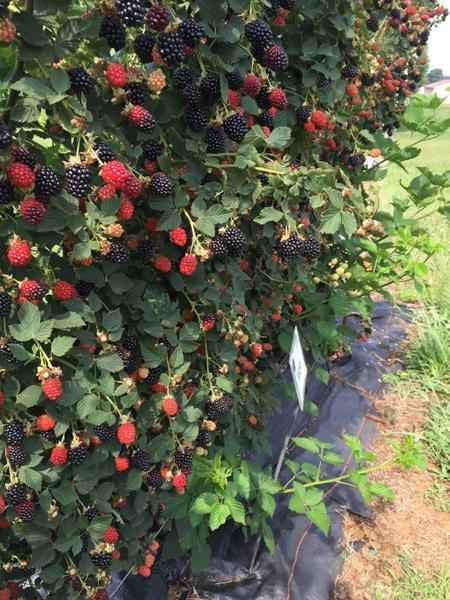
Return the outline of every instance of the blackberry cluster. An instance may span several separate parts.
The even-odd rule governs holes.
[[[97,567],[103,569],[108,569],[112,562],[112,556],[110,553],[102,552],[93,552],[90,556],[92,563]]]
[[[146,481],[147,485],[151,488],[156,489],[160,488],[163,484],[164,480],[162,476],[158,467],[157,467],[151,471],[148,475],[146,479]]]
[[[150,95],[148,88],[145,84],[137,82],[132,82],[124,86],[124,90],[126,91],[128,101],[135,105],[139,105],[144,106],[149,99]]]
[[[126,31],[120,19],[116,16],[110,16],[108,15],[103,17],[100,28],[99,36],[105,38],[110,47],[117,51],[123,49],[126,44]]]
[[[24,448],[22,445],[11,445],[7,447],[7,454],[10,462],[13,467],[19,467],[24,465],[28,462],[28,458]]]
[[[54,170],[46,166],[42,166],[38,171],[36,175],[35,186],[35,190],[38,196],[45,198],[57,194],[61,190],[62,186],[62,182],[59,176]]]
[[[150,183],[149,190],[152,195],[159,197],[168,197],[172,195],[174,191],[174,185],[171,179],[164,173],[160,172],[155,174],[152,178]]]
[[[178,448],[175,453],[174,460],[176,465],[185,473],[189,473],[192,471],[193,453],[192,449],[188,448]]]
[[[299,238],[297,234],[291,234],[288,239],[281,241],[278,245],[278,254],[282,259],[287,260],[291,260],[297,258],[301,256],[303,252],[303,241]]]
[[[17,420],[12,421],[7,423],[4,430],[4,435],[7,445],[21,444],[25,438],[25,434],[23,426],[21,422]]]
[[[94,149],[99,159],[103,162],[109,162],[118,158],[114,151],[112,151],[109,145],[105,142],[97,141],[94,146]]]
[[[88,522],[92,522],[98,515],[98,510],[95,506],[91,506],[87,508],[84,514],[88,521]]]
[[[153,5],[148,12],[146,18],[147,23],[149,27],[157,31],[163,31],[167,27],[170,22],[171,18],[169,10],[165,7],[161,5]]]
[[[158,383],[161,375],[164,371],[164,369],[162,366],[158,366],[158,367],[150,369],[148,374],[145,380],[145,383],[151,385]]]
[[[146,12],[146,8],[143,1],[139,0],[116,0],[116,8],[118,16],[127,27],[139,27],[143,25]]]
[[[356,77],[357,77],[359,72],[357,67],[353,65],[347,65],[342,69],[341,73],[343,78],[348,79],[352,79]]]
[[[148,471],[150,468],[152,463],[149,454],[142,449],[138,448],[131,456],[131,462],[132,466],[142,471]]]
[[[187,46],[192,47],[196,46],[199,41],[205,36],[205,31],[202,25],[191,19],[187,19],[182,22],[178,28],[178,32],[181,37]]]
[[[152,62],[153,58],[152,55],[152,51],[156,43],[156,39],[154,35],[148,32],[138,34],[135,39],[133,45],[134,51],[143,64]]]
[[[130,254],[128,249],[126,245],[121,242],[111,242],[110,249],[106,256],[109,261],[114,264],[124,264],[128,263],[130,258]]]
[[[321,245],[320,241],[316,238],[311,236],[303,241],[302,248],[302,256],[306,258],[311,260],[316,259],[320,256],[321,252]]]
[[[241,255],[243,251],[246,244],[246,239],[245,235],[241,230],[233,226],[226,229],[223,235],[223,240],[226,246],[228,251],[228,255],[232,257],[237,257]]]
[[[242,115],[238,113],[235,113],[225,119],[223,123],[224,132],[231,140],[238,143],[242,141],[249,130],[249,128],[246,121]]]
[[[9,317],[11,311],[12,303],[12,299],[10,295],[6,292],[0,292],[0,317]]]
[[[80,465],[87,459],[88,455],[88,450],[86,446],[80,444],[80,445],[69,448],[68,457],[68,462],[73,465],[76,466]]]
[[[182,37],[176,32],[162,33],[158,39],[159,52],[162,58],[167,64],[170,67],[174,67],[183,62],[185,55]]]
[[[16,366],[18,361],[13,354],[9,346],[9,342],[2,340],[4,341],[0,341],[0,368],[12,368]]]
[[[77,94],[82,94],[80,93],[88,94],[95,86],[95,79],[89,75],[89,74],[84,68],[80,67],[74,67],[67,71],[70,81],[71,86],[71,90]]]
[[[6,181],[2,181],[1,183],[0,181],[0,206],[3,205],[10,203],[14,201],[14,190],[10,183]]]
[[[220,90],[220,80],[218,75],[214,73],[209,73],[201,80],[200,84],[200,88],[201,99],[202,103],[208,106],[213,106],[220,98],[221,93]]]
[[[139,241],[137,249],[137,254],[140,259],[144,262],[148,261],[155,256],[156,252],[156,247],[152,240],[148,239],[144,239]]]
[[[80,280],[75,283],[75,287],[78,293],[81,297],[85,297],[89,296],[90,292],[95,288],[95,284],[92,282],[87,281],[83,280]]]
[[[163,145],[157,140],[146,140],[142,145],[143,156],[145,160],[156,161],[163,153]]]
[[[12,144],[13,138],[11,133],[9,129],[5,126],[0,126],[0,150],[3,150],[7,148]]]
[[[179,68],[174,72],[173,79],[173,84],[176,90],[182,91],[189,83],[194,82],[195,78],[193,71],[189,68],[184,66]]]
[[[115,439],[115,434],[116,428],[114,425],[102,424],[100,425],[94,426],[93,431],[96,436],[103,442],[107,442],[111,441]]]
[[[224,132],[222,127],[209,127],[206,131],[205,139],[207,146],[206,151],[209,153],[223,153],[225,150],[225,137]]]
[[[23,484],[13,484],[7,489],[4,495],[6,501],[8,505],[12,506],[16,506],[23,503],[27,500],[28,488]]]
[[[223,397],[213,402],[208,402],[205,408],[208,419],[215,421],[220,419],[227,414],[230,409],[232,405],[232,401],[230,396],[224,395]]]
[[[85,165],[79,164],[75,164],[66,169],[65,174],[65,185],[68,192],[75,197],[79,199],[85,198],[91,190],[91,186],[92,174],[90,169]]]
[[[240,89],[242,86],[244,82],[244,78],[240,71],[239,72],[236,68],[235,70],[231,72],[226,74],[226,78],[228,83],[229,88],[236,91]]]
[[[196,442],[197,446],[201,448],[206,449],[211,445],[212,441],[210,433],[206,430],[201,430],[197,438]]]
[[[22,163],[27,164],[31,168],[35,168],[37,161],[37,157],[30,149],[23,146],[20,146],[13,149],[12,154],[15,160]]]
[[[296,111],[296,115],[297,121],[299,124],[303,124],[307,122],[309,119],[312,113],[312,108],[308,106],[300,106]]]

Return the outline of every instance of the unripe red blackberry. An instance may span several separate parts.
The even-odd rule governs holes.
[[[41,202],[32,196],[24,197],[19,206],[19,211],[22,218],[25,222],[34,225],[41,223],[45,216],[47,212],[47,207]]]

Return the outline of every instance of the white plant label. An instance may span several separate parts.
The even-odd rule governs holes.
[[[306,384],[308,371],[298,330],[298,327],[295,327],[290,353],[289,360],[290,368],[300,408],[302,411],[304,408]]]

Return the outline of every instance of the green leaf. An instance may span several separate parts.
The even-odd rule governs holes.
[[[209,524],[211,530],[214,531],[216,530],[225,523],[227,519],[230,514],[230,510],[228,506],[224,504],[215,503],[212,508],[210,515]]]
[[[179,368],[180,367],[184,364],[184,355],[182,349],[179,347],[177,347],[172,354],[170,358],[170,365],[175,369]]]
[[[213,508],[218,502],[218,498],[216,494],[210,493],[203,493],[196,499],[191,509],[194,513],[202,515],[206,514],[210,514]]]
[[[216,380],[216,384],[219,388],[228,393],[232,392],[234,387],[233,382],[228,379],[224,377],[217,377]]]
[[[35,79],[30,77],[23,77],[23,78],[11,85],[11,89],[16,90],[25,94],[36,98],[42,100],[52,95],[52,90],[39,79]]]
[[[296,437],[291,439],[297,446],[306,450],[312,453],[316,453],[316,454],[320,452],[320,447],[316,441],[312,438]]]
[[[336,233],[339,229],[341,225],[342,221],[342,214],[337,211],[330,211],[324,215],[323,221],[321,226],[320,231],[324,233],[332,234]]]
[[[356,219],[353,213],[344,212],[343,214],[342,212],[342,223],[344,227],[346,233],[349,237],[355,232],[357,228],[357,224]]]
[[[259,500],[260,502],[261,507],[265,513],[272,517],[276,507],[276,503],[274,498],[272,495],[263,492],[261,495]]]
[[[252,98],[248,96],[244,96],[241,101],[242,106],[248,114],[254,115],[258,115],[259,113],[259,108],[255,100]]]
[[[231,514],[231,516],[234,521],[243,525],[246,525],[246,518],[245,509],[244,505],[235,498],[231,497],[226,497],[225,502],[229,509]]]
[[[111,372],[120,372],[123,368],[123,362],[117,353],[112,354],[105,354],[101,355],[96,359],[96,363],[99,368]]]
[[[81,316],[77,313],[73,312],[69,312],[62,315],[57,315],[53,320],[54,324],[54,328],[63,330],[83,327],[85,323]]]
[[[265,519],[262,523],[262,532],[264,541],[270,553],[273,553],[275,549],[275,542],[273,533],[272,529],[269,525]]]
[[[114,293],[119,294],[125,293],[131,289],[134,285],[132,280],[123,273],[114,273],[109,279],[109,284]]]
[[[36,492],[40,492],[42,488],[42,483],[43,479],[42,474],[26,466],[24,466],[19,469],[19,480],[23,483],[28,486]]]
[[[250,496],[250,476],[247,463],[243,462],[241,465],[240,471],[234,472],[234,477],[233,479],[241,496],[248,500]]]
[[[80,400],[78,401],[77,406],[77,412],[80,418],[83,419],[87,418],[89,415],[93,414],[97,407],[99,402],[99,398],[91,394],[85,396]]]
[[[116,309],[104,314],[102,321],[104,328],[109,332],[116,331],[122,327],[122,317],[120,309]]]
[[[263,225],[270,222],[279,222],[283,218],[284,214],[280,211],[271,207],[266,207],[261,210],[259,214],[253,221],[257,223]]]
[[[26,388],[17,396],[16,401],[17,403],[29,408],[38,404],[41,397],[41,388],[36,385],[31,385]]]
[[[289,509],[297,513],[301,514],[305,514],[307,507],[305,501],[306,495],[306,491],[302,485],[296,482],[295,481],[293,485],[294,491],[289,502]]]
[[[281,149],[285,148],[288,145],[291,138],[291,129],[288,127],[281,126],[283,127],[276,127],[272,132],[267,141],[268,146],[272,148]]]
[[[57,93],[62,94],[69,90],[70,86],[70,79],[65,70],[61,68],[56,69],[52,69],[50,73],[50,79],[52,86]]]
[[[20,361],[25,362],[29,360],[33,360],[34,359],[34,355],[27,351],[22,345],[9,343],[9,347],[15,358]]]
[[[142,472],[136,469],[132,469],[129,473],[127,479],[126,489],[130,491],[136,491],[140,489],[142,485]]]
[[[328,516],[326,505],[322,502],[311,509],[307,510],[306,514],[309,519],[326,535],[328,535],[330,529],[331,523],[329,515]]]
[[[383,498],[392,502],[395,498],[395,494],[393,490],[388,486],[384,484],[377,482],[370,482],[370,492],[375,495]]]
[[[15,14],[14,19],[18,32],[28,45],[36,47],[44,47],[49,44],[49,40],[43,29],[43,28],[39,20],[30,12],[26,11],[19,14]]]
[[[36,332],[34,337],[39,341],[45,341],[49,339],[51,335],[53,330],[54,324],[53,320],[46,320],[41,323],[37,332]]]
[[[73,346],[76,340],[77,339],[72,337],[66,336],[58,336],[53,339],[51,347],[51,351],[53,355],[60,356],[64,356]]]

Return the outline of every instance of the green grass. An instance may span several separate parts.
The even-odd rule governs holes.
[[[430,576],[412,567],[409,560],[403,560],[404,566],[403,565],[404,575],[398,580],[396,580],[386,596],[386,590],[382,590],[375,588],[375,600],[448,600],[450,597],[450,571],[445,569]]]

